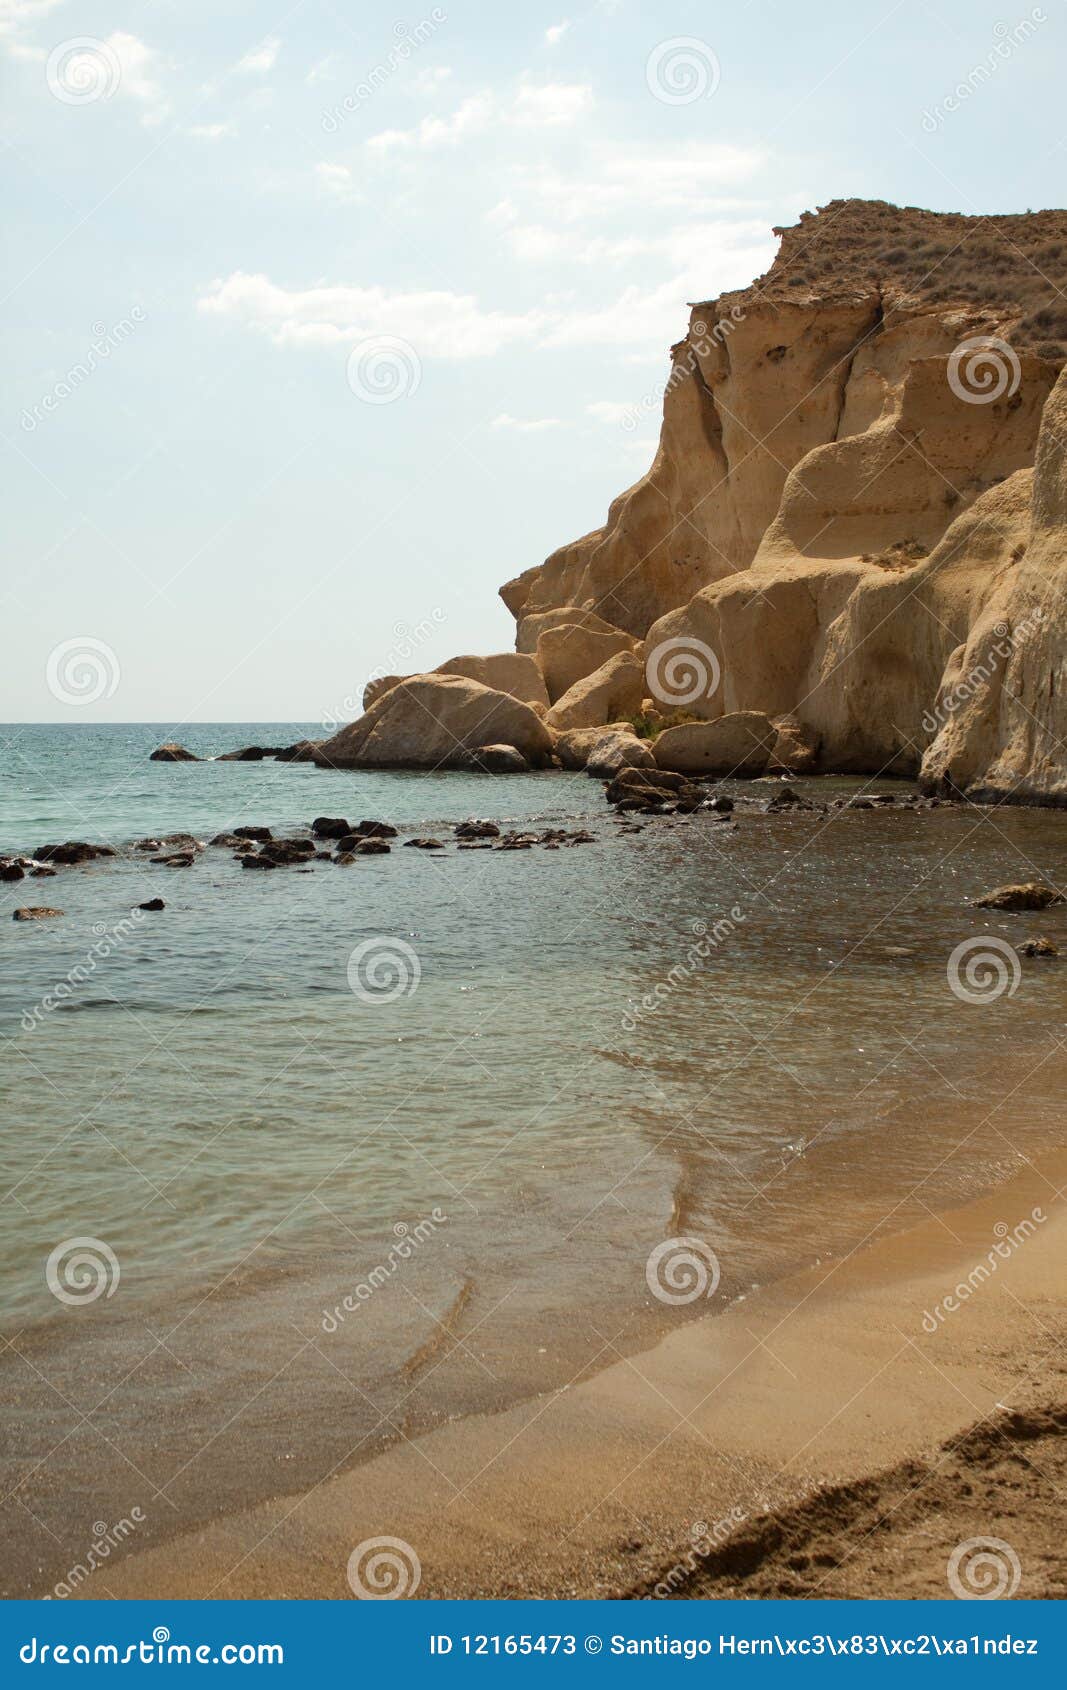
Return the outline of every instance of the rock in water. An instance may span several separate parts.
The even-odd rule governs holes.
[[[175,742],[169,742],[160,746],[150,754],[150,760],[164,762],[180,762],[199,761],[200,759],[183,746]]]
[[[60,909],[44,906],[33,906],[16,908],[13,913],[13,920],[21,922],[47,919],[61,916],[65,913]]]
[[[469,767],[470,755],[487,742],[513,745],[532,766],[545,766],[553,754],[552,734],[534,707],[471,680],[429,673],[403,681],[377,698],[363,717],[321,744],[314,757],[319,766],[339,768],[380,767]]]
[[[472,755],[475,766],[489,773],[522,773],[527,771],[529,766],[522,754],[514,746],[502,744],[480,746]]]
[[[1046,958],[1056,957],[1059,953],[1057,947],[1048,937],[1040,936],[1025,941],[1017,947],[1020,955],[1031,957]]]
[[[137,906],[139,910],[154,912],[163,910],[166,907],[163,898],[155,897],[141,903]]]
[[[1034,910],[1044,910],[1052,905],[1065,903],[1064,895],[1045,883],[1032,882],[1006,885],[996,888],[974,901],[973,907],[1011,911]]]

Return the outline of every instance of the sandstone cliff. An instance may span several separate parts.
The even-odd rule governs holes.
[[[761,767],[915,774],[928,786],[1025,801],[1067,802],[1067,713],[1059,658],[1067,614],[1067,212],[975,218],[860,201],[836,201],[782,231],[775,265],[747,289],[693,305],[686,337],[671,349],[659,447],[649,473],[612,503],[604,527],[569,544],[500,589],[516,620],[516,653],[451,659],[430,676],[385,678],[367,691],[368,714],[316,750],[326,763],[487,764],[480,750],[491,741],[516,745],[530,763],[639,765],[650,759],[671,767],[751,773]],[[595,730],[611,725],[610,747]]]
[[[816,744],[821,768],[918,773],[928,781],[1029,798],[1067,796],[1067,757],[1059,739],[1058,646],[1067,537],[1063,463],[1067,392],[1056,386],[1067,340],[1067,213],[974,219],[852,201],[835,202],[784,231],[775,266],[748,289],[693,306],[687,337],[672,349],[659,448],[649,474],[612,504],[606,524],[504,586],[501,595],[518,620],[517,647],[531,650],[531,630],[590,614],[642,641],[653,697],[707,720],[745,710],[786,718]],[[663,648],[670,650],[674,680],[653,682]]]

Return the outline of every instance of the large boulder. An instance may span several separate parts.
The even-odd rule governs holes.
[[[469,767],[472,753],[487,744],[505,744],[516,749],[533,766],[544,766],[552,756],[552,735],[535,709],[509,695],[464,678],[433,673],[406,679],[382,695],[358,721],[347,726],[317,747],[314,760],[321,766],[340,768],[377,767]]]
[[[150,755],[149,760],[164,762],[180,762],[199,761],[200,759],[183,746],[175,742],[166,742],[154,750]]]
[[[776,730],[768,717],[754,710],[721,715],[716,721],[686,723],[664,730],[652,744],[654,759],[659,768],[681,773],[749,776],[761,773],[765,768],[776,740]]]
[[[574,683],[593,673],[617,653],[635,650],[637,643],[633,637],[622,632],[601,632],[576,624],[564,624],[544,631],[538,639],[537,658],[549,699],[554,703],[566,693]]]
[[[550,701],[538,663],[534,656],[515,652],[506,652],[487,656],[463,655],[452,658],[437,666],[431,673],[453,675],[476,681],[494,690],[506,693],[526,703],[547,707]],[[412,677],[385,676],[369,682],[364,691],[363,702],[365,710],[401,681]]]
[[[591,610],[574,605],[566,605],[518,618],[516,634],[516,650],[521,653],[536,653],[541,634],[548,629],[566,625],[577,625],[602,634],[613,634],[622,631],[613,624]],[[506,600],[507,588],[501,591]]]
[[[587,766],[590,754],[607,735],[615,733],[632,736],[633,731],[630,722],[614,722],[603,726],[569,729],[557,732],[555,738],[555,754],[565,770],[584,770]]]
[[[636,768],[645,769],[655,767],[655,761],[648,743],[627,730],[609,729],[590,748],[585,766],[587,774],[596,778],[610,779],[623,768]]]
[[[555,730],[600,726],[620,720],[632,720],[639,710],[645,687],[644,663],[633,652],[619,652],[591,674],[577,681],[549,711],[547,721]]]

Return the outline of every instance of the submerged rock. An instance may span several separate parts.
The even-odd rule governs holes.
[[[1027,939],[1017,947],[1020,955],[1029,957],[1050,958],[1059,955],[1058,947],[1048,938],[1044,936]]]
[[[455,825],[454,830],[455,837],[459,840],[469,841],[499,837],[501,831],[498,825],[489,821],[471,819]]]
[[[444,843],[436,838],[426,837],[416,837],[404,841],[404,846],[426,850],[439,850],[444,849]]]
[[[1064,895],[1045,883],[1031,882],[1006,885],[996,888],[973,901],[973,907],[1011,911],[1032,910],[1044,910],[1052,905],[1066,902]]]
[[[34,857],[38,860],[66,866],[76,865],[103,857],[111,857],[117,854],[113,848],[82,841],[69,841],[64,843],[42,845],[35,850]]]
[[[64,912],[59,909],[45,906],[17,907],[13,913],[13,920],[21,922],[26,921],[40,920],[62,916]]]

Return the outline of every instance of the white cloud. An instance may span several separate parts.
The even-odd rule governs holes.
[[[588,403],[585,408],[587,413],[602,422],[612,425],[618,425],[633,412],[633,405],[619,402],[602,401]]]
[[[281,287],[265,276],[238,272],[211,284],[197,304],[201,312],[230,317],[264,333],[279,345],[337,345],[387,335],[409,340],[420,356],[459,359],[490,356],[509,344],[533,339],[545,319],[540,311],[516,314],[483,309],[473,296],[444,292],[395,292],[380,287],[320,286],[302,290]]]
[[[555,46],[561,40],[571,27],[569,20],[565,20],[560,23],[549,27],[545,32],[545,40],[547,44]]]
[[[367,146],[373,151],[381,152],[410,147],[432,147],[452,145],[464,138],[482,133],[490,126],[495,116],[495,102],[490,94],[480,94],[467,98],[448,118],[442,119],[432,115],[423,118],[419,125],[412,129],[384,131],[368,139]]]
[[[314,174],[320,190],[334,199],[349,202],[363,198],[356,187],[350,168],[343,165],[321,161],[314,166]]]
[[[435,66],[418,69],[406,80],[404,85],[407,91],[421,95],[436,92],[453,74],[449,66]]]
[[[278,37],[271,36],[266,38],[255,48],[251,50],[238,62],[236,69],[239,74],[266,74],[273,68],[280,50],[281,42]]]
[[[493,418],[490,426],[495,429],[505,429],[521,432],[541,432],[567,426],[561,419],[555,418],[533,419],[528,420],[518,419],[505,412]]]
[[[552,127],[571,123],[591,110],[593,103],[593,92],[590,85],[557,83],[539,84],[525,83],[519,89],[513,107],[515,122],[539,127]]]
[[[413,128],[387,130],[370,137],[366,144],[371,150],[380,153],[399,150],[453,145],[464,139],[485,134],[488,130],[508,127],[529,128],[554,128],[572,123],[591,109],[594,99],[590,85],[557,83],[537,84],[523,82],[510,98],[502,99],[493,93],[485,91],[469,96],[447,118],[429,115]]]

